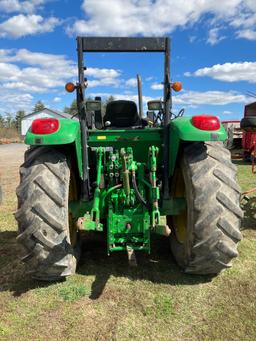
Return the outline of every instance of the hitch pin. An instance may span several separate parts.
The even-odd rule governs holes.
[[[136,258],[135,251],[131,246],[127,245],[126,244],[126,248],[128,257],[128,262],[130,266],[135,267],[137,266],[137,262]]]

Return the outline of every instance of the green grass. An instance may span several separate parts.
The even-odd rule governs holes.
[[[138,268],[132,268],[127,265],[126,255],[117,253],[108,258],[105,253],[104,244],[100,242],[87,242],[84,247],[80,266],[77,274],[62,282],[42,283],[32,280],[26,272],[23,264],[19,261],[18,256],[22,251],[15,239],[17,227],[13,215],[16,205],[14,192],[18,179],[3,184],[6,199],[0,209],[0,340],[104,340],[193,340],[256,340],[256,221],[253,217],[256,209],[251,205],[245,204],[246,215],[242,225],[244,238],[239,247],[240,256],[235,260],[232,268],[213,278],[201,276],[184,275],[173,261],[168,248],[168,241],[164,238],[153,238],[153,251],[150,257],[138,254]],[[256,186],[256,175],[252,176],[250,165],[238,162],[238,178],[243,190]]]
[[[170,317],[170,315],[174,314],[173,300],[172,296],[164,293],[159,293],[151,300],[150,304],[145,310],[145,315],[152,316],[156,316],[157,318],[161,318],[165,319]]]
[[[63,286],[59,288],[58,293],[61,298],[65,301],[75,301],[85,296],[89,296],[90,292],[90,288],[86,287],[84,283],[78,284],[75,283],[75,284],[67,286]]]

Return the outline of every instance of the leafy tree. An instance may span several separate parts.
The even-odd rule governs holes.
[[[17,111],[16,113],[15,120],[15,124],[16,128],[20,134],[21,132],[21,122],[25,115],[25,111],[19,110],[21,111]]]
[[[5,121],[4,117],[0,114],[0,127],[4,127],[5,125]]]
[[[77,103],[76,99],[74,99],[71,104],[70,106],[66,107],[65,107],[63,111],[68,114],[73,115],[77,113],[78,112]],[[90,97],[86,97],[86,100],[91,100],[93,99],[89,96]]]
[[[16,123],[14,118],[13,117],[10,113],[7,113],[5,119],[5,127],[8,128],[15,128],[16,124],[14,123]]]
[[[44,109],[45,107],[44,103],[40,100],[35,104],[33,111],[34,112],[40,111]]]
[[[71,104],[70,106],[66,106],[63,110],[64,112],[68,114],[73,115],[78,112],[77,104],[76,99],[74,99]],[[115,98],[111,95],[106,99],[102,101],[102,111],[104,115],[105,113],[106,107],[108,103],[115,100]],[[86,97],[86,100],[92,100],[94,99],[90,96]]]
[[[115,100],[114,96],[110,95],[108,98],[103,101],[102,102],[102,111],[104,115],[106,111],[106,107],[108,103],[113,101]]]
[[[69,107],[65,107],[64,110],[65,113],[72,115],[76,113],[77,113],[78,109],[77,108],[77,104],[76,99],[74,99]]]
[[[110,101],[111,102],[115,100],[114,96],[110,95],[106,101],[107,105]]]

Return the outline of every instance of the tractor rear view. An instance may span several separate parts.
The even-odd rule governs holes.
[[[160,234],[169,238],[172,252],[177,262],[188,274],[215,274],[231,266],[232,259],[237,256],[237,244],[241,238],[240,223],[243,214],[239,206],[240,189],[236,181],[236,167],[232,164],[229,151],[222,146],[227,136],[217,117],[201,115],[191,117],[173,116],[171,110],[171,90],[180,90],[180,82],[172,83],[170,79],[170,38],[107,38],[77,37],[78,63],[78,80],[76,84],[68,83],[65,90],[76,93],[79,120],[65,119],[35,119],[24,141],[31,146],[25,155],[25,160],[20,170],[21,182],[17,189],[18,209],[16,216],[19,228],[18,240],[27,250],[23,259],[35,278],[43,280],[55,280],[75,273],[80,251],[80,231],[97,231],[105,234],[108,254],[125,251],[132,255],[136,252],[151,253],[151,234]],[[164,53],[164,99],[148,102],[148,117],[143,117],[141,101],[141,89],[139,86],[139,113],[135,102],[125,100],[108,102],[105,115],[101,112],[101,99],[87,100],[85,94],[87,83],[83,52],[113,52]],[[166,216],[167,225],[161,225],[161,216]]]

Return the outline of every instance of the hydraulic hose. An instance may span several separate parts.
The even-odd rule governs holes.
[[[122,187],[122,184],[118,184],[108,189],[106,193],[102,196],[102,201],[104,201],[109,194],[116,189],[118,189]]]
[[[136,180],[135,173],[133,170],[132,175],[132,184],[135,191],[136,196],[139,201],[148,209],[149,209],[149,205],[143,197],[139,191],[137,185]]]
[[[117,189],[121,188],[122,186],[122,184],[118,184],[108,189],[107,192],[104,192],[106,193],[102,195],[101,200],[101,204],[100,208],[102,211],[102,208],[104,204],[106,199],[110,193]]]

